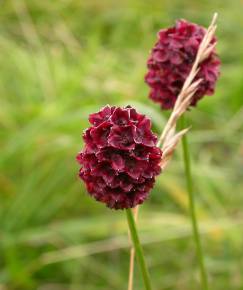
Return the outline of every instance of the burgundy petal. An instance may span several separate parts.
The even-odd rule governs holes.
[[[102,148],[106,146],[107,146],[107,140],[110,133],[110,129],[112,125],[108,122],[107,121],[102,123],[97,127],[93,127],[90,132],[91,138],[92,136],[93,142],[98,146],[96,147]]]
[[[134,139],[137,144],[142,144],[146,146],[155,146],[157,139],[157,137],[152,133],[151,128],[151,121],[148,119],[144,119],[144,120],[140,122],[138,127],[137,127],[135,132]]]
[[[93,114],[90,114],[89,119],[90,123],[95,126],[97,126],[104,122],[104,121],[108,120],[111,115],[112,111],[112,108],[108,105],[107,105],[98,112]]]
[[[135,145],[134,140],[134,134],[135,128],[133,125],[130,125],[126,126],[113,126],[110,133],[108,140],[109,145],[119,149],[125,150],[129,150],[134,149]]]
[[[125,109],[117,108],[116,109],[113,113],[111,119],[111,120],[113,123],[113,124],[121,126],[124,125],[128,125],[129,123],[129,110]]]

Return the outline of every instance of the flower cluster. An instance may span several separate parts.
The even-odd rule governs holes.
[[[88,193],[98,201],[105,203],[108,207],[116,209],[132,208],[139,204],[143,203],[154,184],[156,175],[160,173],[161,169],[160,165],[162,153],[160,148],[156,147],[157,137],[151,132],[151,122],[147,117],[136,112],[137,111],[129,106],[124,108],[106,106],[97,113],[91,114],[89,118],[91,125],[84,133],[83,137],[85,144],[83,151],[78,154],[77,159],[82,166],[79,172],[80,178],[85,182]]]
[[[151,53],[147,63],[148,71],[145,77],[145,81],[151,88],[149,96],[153,100],[161,104],[162,109],[172,109],[185,81],[191,69],[197,54],[199,46],[207,30],[196,24],[188,22],[184,20],[178,20],[175,26],[167,29],[160,30],[158,34],[158,39]],[[193,97],[190,105],[195,106],[198,100],[202,98],[205,95],[213,95],[216,81],[219,75],[220,60],[214,50],[200,65],[200,69],[195,80],[202,79],[194,96]],[[215,43],[216,41],[215,37],[211,40],[211,44]]]

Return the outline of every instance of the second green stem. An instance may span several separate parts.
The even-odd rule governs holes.
[[[203,290],[208,290],[208,283],[207,274],[204,261],[204,257],[201,243],[199,230],[196,213],[194,197],[191,171],[190,158],[188,147],[187,138],[185,134],[182,139],[183,156],[184,162],[184,167],[186,179],[188,195],[189,197],[189,207],[192,225],[193,232],[193,236],[195,243],[198,260],[199,264],[201,280]],[[183,115],[181,118],[181,127],[185,129],[185,120]]]

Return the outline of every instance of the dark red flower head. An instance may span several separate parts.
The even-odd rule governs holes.
[[[155,181],[155,176],[159,174],[161,170],[160,164],[162,153],[160,148],[156,147],[157,137],[151,132],[151,122],[147,117],[136,112],[136,110],[130,107],[123,108],[106,106],[97,113],[91,114],[89,118],[91,125],[85,132],[83,136],[85,144],[83,151],[78,154],[77,159],[82,166],[79,172],[79,176],[85,183],[89,194],[99,201],[105,203],[108,207],[118,209],[131,208],[142,203],[147,197]]]
[[[182,88],[183,84],[189,73],[196,56],[199,46],[205,34],[206,29],[196,24],[188,22],[184,20],[178,20],[175,26],[167,29],[159,30],[157,42],[152,50],[147,63],[148,71],[145,77],[145,81],[151,88],[149,96],[153,101],[160,103],[162,109],[172,109],[179,93]],[[195,106],[198,100],[202,98],[205,95],[213,95],[215,84],[219,75],[220,60],[214,50],[205,61],[203,61],[200,66],[200,70],[196,78],[204,80],[200,83],[199,87],[192,100],[191,106]],[[214,36],[212,43],[216,43],[216,39]]]

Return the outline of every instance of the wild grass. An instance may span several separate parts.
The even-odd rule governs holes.
[[[90,290],[125,289],[127,284],[129,249],[124,213],[109,210],[92,200],[85,192],[83,185],[76,177],[78,166],[75,162],[75,156],[82,146],[81,133],[88,126],[87,115],[107,103],[114,104],[136,104],[139,110],[151,116],[156,132],[161,132],[165,121],[158,107],[147,99],[147,88],[143,81],[148,50],[154,43],[157,30],[172,23],[177,18],[184,18],[207,25],[211,14],[216,10],[220,13],[218,37],[220,54],[223,62],[222,71],[215,96],[204,98],[196,109],[187,114],[194,126],[190,133],[191,151],[196,187],[198,211],[202,229],[211,288],[215,290],[227,289],[240,290],[243,284],[242,225],[243,221],[242,208],[243,117],[242,78],[243,72],[242,3],[238,1],[156,1],[124,1],[120,3],[112,0],[100,1],[22,1],[12,0],[1,3],[0,49],[0,125],[1,129],[0,182],[1,195],[0,214],[0,290],[53,289]],[[181,153],[178,149],[168,170],[160,176],[148,202],[142,208],[143,213],[139,221],[139,227],[155,289],[171,290],[198,289],[198,274],[195,267],[196,259],[192,251],[190,224],[187,218],[188,206],[181,162]],[[135,274],[135,290],[143,287],[136,269]]]

